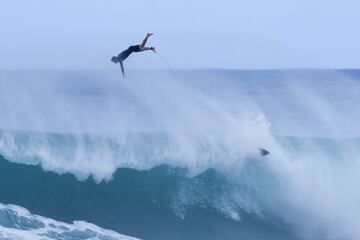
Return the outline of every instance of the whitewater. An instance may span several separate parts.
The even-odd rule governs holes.
[[[117,71],[35,71],[0,71],[0,239],[135,239],[246,239],[359,239],[360,211],[359,171],[360,167],[360,108],[360,70],[194,70],[173,72],[165,71],[130,71],[124,80]],[[272,152],[266,157],[259,154],[260,147]]]

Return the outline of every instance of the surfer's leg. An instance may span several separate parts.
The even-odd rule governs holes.
[[[155,53],[156,53],[155,48],[156,47],[143,47],[145,48],[140,48],[140,52],[145,51],[151,50]]]
[[[140,49],[146,48],[145,47],[146,43],[148,39],[152,34],[153,36],[153,33],[147,33],[146,37],[144,39],[140,45],[139,44]]]
[[[141,51],[147,51],[152,50],[152,46],[151,48],[147,47],[144,47],[139,50]]]

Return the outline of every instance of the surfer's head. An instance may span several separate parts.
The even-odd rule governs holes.
[[[111,58],[111,61],[116,64],[116,63],[120,62],[119,61],[118,57],[114,56]]]

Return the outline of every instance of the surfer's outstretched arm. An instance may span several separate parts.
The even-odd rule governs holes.
[[[120,64],[121,69],[122,73],[124,79],[125,77],[125,75],[123,63],[122,61],[119,62]]]
[[[144,39],[140,45],[139,46],[141,51],[144,51],[141,49],[144,49],[147,41],[149,37],[153,35],[155,33],[147,33],[146,37]],[[151,49],[146,49],[149,50]]]

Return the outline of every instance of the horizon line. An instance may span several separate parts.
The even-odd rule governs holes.
[[[351,67],[347,68],[312,68],[307,68],[191,68],[171,68],[171,70],[182,71],[300,71],[298,70],[309,71],[345,71],[360,70],[360,67],[358,68]],[[120,71],[117,69],[101,69],[81,68],[77,69],[63,68],[29,68],[17,69],[0,69],[0,72],[21,71],[78,71],[90,71],[99,72]],[[169,71],[169,68],[139,69],[130,69],[126,70],[131,72],[142,71],[146,71],[150,72],[155,71]]]

